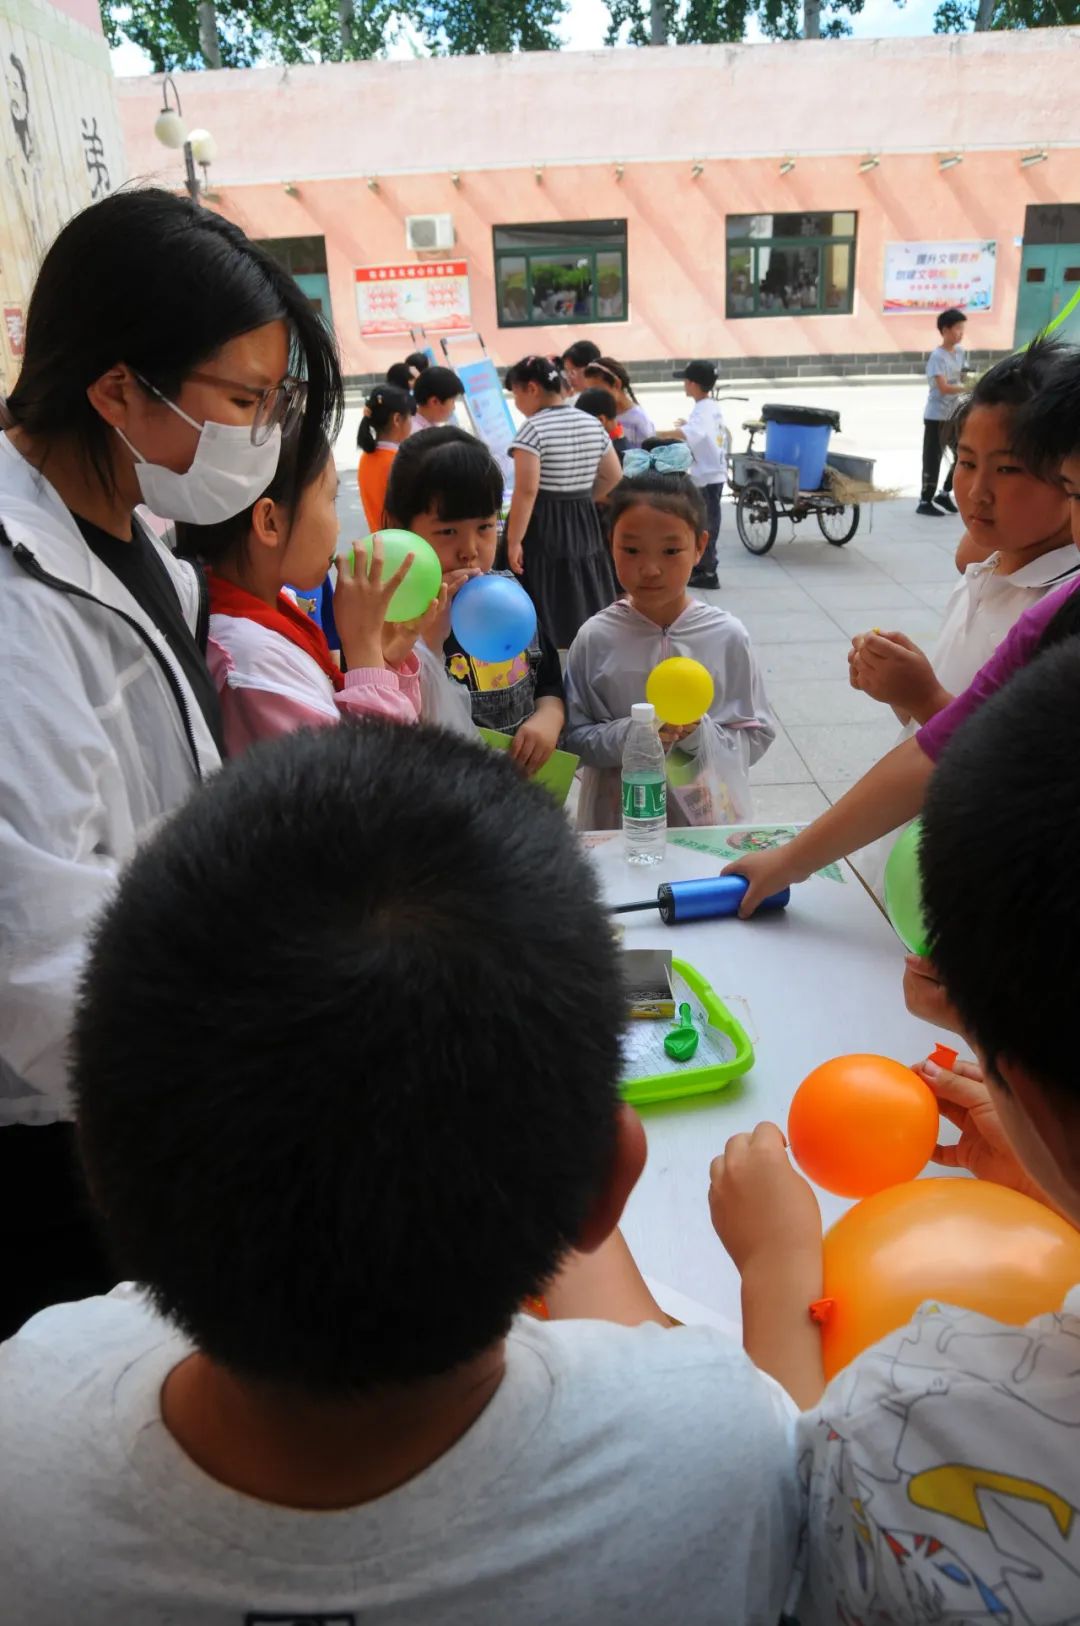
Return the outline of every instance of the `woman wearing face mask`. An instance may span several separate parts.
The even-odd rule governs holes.
[[[203,661],[207,607],[201,575],[173,557],[133,512],[142,502],[162,519],[212,525],[249,506],[274,476],[283,428],[298,428],[297,480],[302,484],[341,415],[341,381],[332,339],[288,275],[235,225],[159,189],[109,196],[68,223],[46,256],[31,300],[22,371],[7,403],[0,443],[0,644],[6,661],[0,716],[0,1221],[5,1263],[0,1275],[0,1338],[42,1305],[111,1285],[83,1212],[70,1143],[65,1048],[87,931],[141,837],[180,804],[219,764],[220,721],[215,690]]]

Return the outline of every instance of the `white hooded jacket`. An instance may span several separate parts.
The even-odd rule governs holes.
[[[88,930],[139,842],[219,765],[219,755],[197,701],[162,634],[120,582],[93,554],[54,488],[0,435],[0,1041],[0,1123],[42,1124],[69,1117],[66,1048]],[[195,572],[156,542],[176,589],[183,614],[195,634],[200,617],[200,584]]]

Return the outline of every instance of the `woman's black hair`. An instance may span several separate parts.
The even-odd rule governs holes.
[[[473,519],[499,513],[503,499],[503,474],[486,444],[455,425],[445,425],[421,431],[407,438],[392,461],[385,499],[385,512],[397,523],[408,528],[417,514],[435,512],[442,521]]]
[[[293,518],[304,492],[321,477],[331,456],[331,443],[322,435],[303,477],[298,474],[299,432],[290,432],[282,441],[280,457],[273,479],[257,500],[235,516],[211,525],[196,525],[181,521],[176,524],[177,551],[183,557],[213,567],[243,551],[250,534],[253,511],[258,501],[269,499],[286,507]]]
[[[617,403],[612,393],[606,389],[597,387],[583,390],[574,404],[578,410],[584,411],[597,418],[606,417],[614,420],[617,415]]]
[[[606,506],[606,518],[609,539],[613,537],[617,523],[624,513],[633,506],[643,505],[670,513],[690,526],[696,536],[708,528],[704,500],[699,489],[686,473],[662,473],[652,468],[639,475],[623,477],[610,494]],[[657,438],[651,438],[644,441],[641,450],[649,451],[669,443]]]
[[[413,369],[419,374],[423,374],[431,365],[430,359],[426,353],[418,350],[411,353],[405,358],[405,366]]]
[[[582,339],[571,344],[563,354],[561,359],[564,364],[568,363],[578,368],[583,368],[589,363],[599,360],[601,356],[601,350],[594,342]]]
[[[367,398],[364,415],[361,419],[357,436],[357,447],[364,452],[375,451],[378,440],[378,431],[387,427],[395,415],[413,415],[415,403],[410,391],[386,383],[376,387]]]
[[[407,362],[399,362],[390,364],[386,373],[386,382],[399,388],[408,390],[412,387],[414,368]]]
[[[1033,438],[1025,429],[1026,408],[1036,410],[1062,359],[1067,353],[1066,347],[1053,340],[1037,340],[1026,349],[1008,356],[985,372],[946,425],[949,440],[955,448],[970,413],[979,407],[1004,407],[1015,415],[1013,449],[1032,471],[1047,479],[1050,468],[1037,466],[1043,461],[1036,446],[1034,458],[1029,458],[1024,445]]]
[[[185,378],[233,338],[274,321],[284,320],[290,331],[290,374],[306,380],[307,405],[298,438],[295,478],[305,484],[326,440],[337,437],[344,395],[333,334],[280,263],[230,220],[158,187],[119,191],[86,208],[64,226],[45,256],[29,303],[22,368],[7,405],[15,422],[31,436],[73,436],[103,490],[112,494],[114,434],[87,398],[88,386],[121,362],[170,399],[178,393]]]
[[[562,394],[563,376],[558,362],[547,356],[529,355],[508,369],[505,378],[505,386],[507,390],[534,383],[547,393]]]
[[[609,384],[613,379],[621,386],[633,401],[637,404],[637,398],[632,385],[629,373],[625,365],[611,357],[602,356],[584,368],[585,376],[598,379],[602,387],[607,387],[604,383],[605,374]]]

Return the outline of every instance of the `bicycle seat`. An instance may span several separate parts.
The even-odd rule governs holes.
[[[750,432],[758,432],[764,430],[765,426],[763,421],[759,420],[753,421],[745,421],[742,425],[742,430]]]

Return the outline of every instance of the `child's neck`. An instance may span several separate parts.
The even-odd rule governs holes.
[[[1071,524],[1067,520],[1059,530],[1046,538],[1022,548],[1014,549],[1000,547],[995,573],[1001,576],[1010,576],[1028,564],[1048,553],[1065,546],[1071,543]]]
[[[661,603],[639,601],[631,594],[628,599],[632,607],[641,615],[662,629],[666,629],[674,623],[694,601],[690,594],[684,589],[678,595]]]
[[[271,607],[275,607],[282,588],[275,562],[272,558],[264,561],[257,556],[262,550],[253,550],[256,556],[242,562],[236,559],[223,560],[213,566],[214,573],[220,578],[249,593]]]
[[[505,1371],[505,1347],[501,1342],[448,1375],[399,1388],[386,1387],[351,1399],[321,1401],[242,1380],[197,1352],[169,1372],[161,1390],[161,1414],[166,1427],[185,1454],[213,1479],[235,1491],[283,1507],[326,1511],[350,1507],[376,1499],[408,1482],[446,1452],[467,1432],[495,1395]]]

